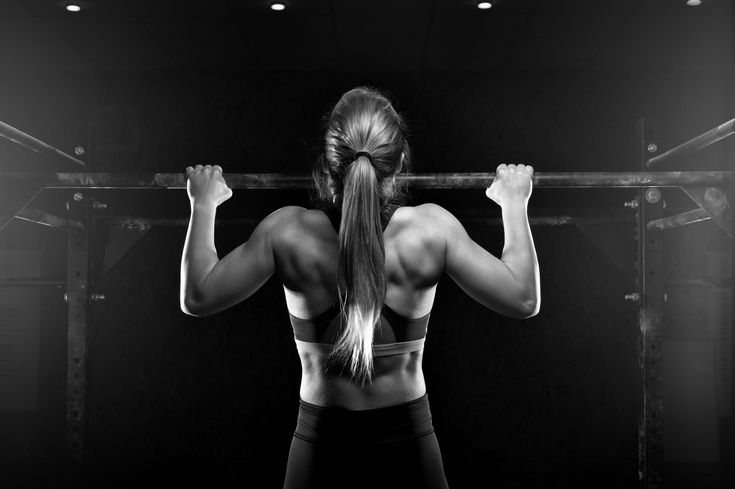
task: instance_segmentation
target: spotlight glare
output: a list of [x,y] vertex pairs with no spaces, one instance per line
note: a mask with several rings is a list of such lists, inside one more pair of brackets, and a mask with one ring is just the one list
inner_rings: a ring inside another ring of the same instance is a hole
[[691,6],[700,6],[702,2],[701,0],[687,0],[686,3],[686,5]]
[[490,9],[492,6],[491,2],[478,2],[477,7],[478,9],[485,10]]
[[77,4],[67,4],[65,7],[65,9],[69,12],[80,12],[81,10],[81,6]]
[[271,4],[270,8],[275,11],[280,11],[285,10],[285,4],[280,2],[275,2]]

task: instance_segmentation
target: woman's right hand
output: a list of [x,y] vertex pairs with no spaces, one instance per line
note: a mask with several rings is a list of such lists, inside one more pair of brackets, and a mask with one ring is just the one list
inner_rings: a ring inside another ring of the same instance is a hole
[[486,188],[486,196],[501,206],[514,202],[519,202],[527,204],[531,194],[533,185],[532,181],[533,173],[533,167],[529,165],[501,164],[496,168],[496,175],[490,187]]

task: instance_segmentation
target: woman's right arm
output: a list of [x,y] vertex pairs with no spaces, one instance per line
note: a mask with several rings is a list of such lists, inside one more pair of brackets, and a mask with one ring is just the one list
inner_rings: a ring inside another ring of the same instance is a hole
[[462,224],[448,211],[438,206],[432,206],[432,212],[440,223],[446,240],[445,270],[460,288],[481,304],[501,314],[516,318],[527,318],[537,314],[540,307],[540,278],[539,267],[527,214],[527,206],[532,187],[533,168],[529,166],[500,165],[496,173],[496,178],[485,194],[501,206],[505,240],[501,259],[494,256],[470,238]]

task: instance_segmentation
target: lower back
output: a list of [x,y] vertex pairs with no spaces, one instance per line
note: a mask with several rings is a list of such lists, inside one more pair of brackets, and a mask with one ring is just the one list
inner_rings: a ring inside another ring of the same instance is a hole
[[421,366],[423,351],[374,358],[374,374],[371,383],[367,383],[363,386],[350,380],[348,371],[341,374],[336,366],[326,367],[326,356],[307,353],[301,354],[302,374],[300,393],[301,399],[311,404],[340,407],[352,410],[372,409],[405,403],[421,396],[427,391]]

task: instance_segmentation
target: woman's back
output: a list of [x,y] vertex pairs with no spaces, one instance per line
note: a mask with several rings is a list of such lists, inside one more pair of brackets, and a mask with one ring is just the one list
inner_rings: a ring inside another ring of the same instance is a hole
[[248,240],[217,262],[213,236],[215,207],[232,195],[222,180],[221,167],[187,168],[192,217],[182,259],[181,308],[189,314],[208,316],[249,297],[274,274],[282,281],[302,369],[299,410],[283,487],[290,489],[341,487],[367,481],[363,468],[377,466],[367,487],[389,484],[428,489],[447,488],[437,439],[434,432],[422,367],[424,345],[438,280],[446,273],[474,300],[500,313],[522,318],[536,314],[539,304],[538,267],[526,211],[531,189],[532,168],[499,165],[497,177],[485,194],[502,207],[505,244],[501,261],[473,241],[453,214],[434,204],[398,208],[405,200],[396,176],[410,167],[411,155],[405,122],[385,96],[370,88],[358,87],[345,93],[325,119],[324,147],[312,173],[320,201],[333,204],[329,216],[322,211],[290,206],[274,211],[256,227]]
[[[277,274],[283,284],[289,313],[297,319],[313,319],[338,304],[337,276],[338,230],[323,211],[293,207],[288,209],[289,217],[274,236],[273,248]],[[415,207],[401,207],[396,210],[385,227],[383,235],[385,251],[385,305],[399,316],[395,321],[426,317],[431,311],[437,284],[444,272],[445,238],[431,216],[430,206],[424,205]],[[327,368],[328,357],[317,352],[300,350],[302,369],[301,399],[312,404],[341,406],[350,409],[368,409],[396,404],[417,398],[426,392],[421,368],[422,350],[375,357],[373,383],[362,386],[336,370]]]

